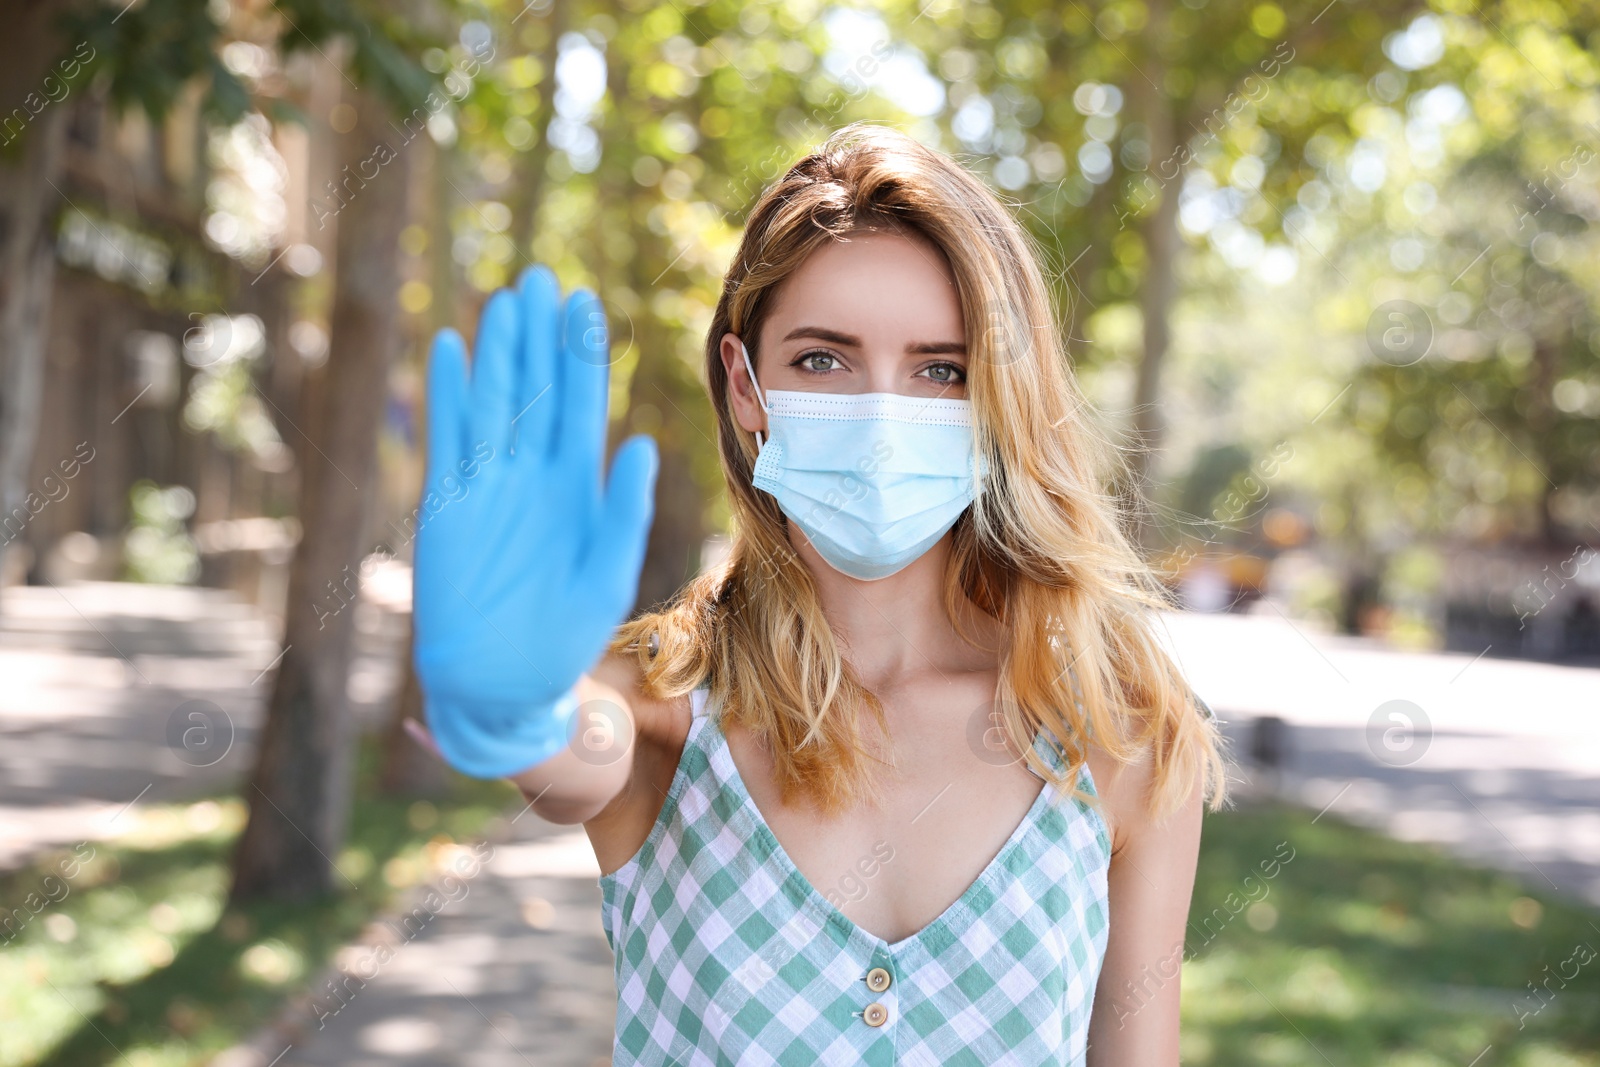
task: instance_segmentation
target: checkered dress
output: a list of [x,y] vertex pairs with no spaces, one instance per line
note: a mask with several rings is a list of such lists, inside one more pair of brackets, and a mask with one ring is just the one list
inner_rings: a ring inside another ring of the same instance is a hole
[[[706,689],[693,693],[693,718],[682,756],[658,820],[640,851],[615,873],[601,877],[604,929],[614,951],[619,998],[613,1063],[659,1065],[870,1064],[976,1067],[1084,1064],[1091,1007],[1107,937],[1110,840],[1105,823],[1092,807],[1048,783],[998,854],[956,902],[921,931],[891,944],[859,928],[805,879],[775,838],[740,779],[718,721],[706,711]],[[1059,769],[1060,756],[1041,734],[1035,741],[1042,755]],[[1093,793],[1092,778],[1083,768],[1084,791]]]

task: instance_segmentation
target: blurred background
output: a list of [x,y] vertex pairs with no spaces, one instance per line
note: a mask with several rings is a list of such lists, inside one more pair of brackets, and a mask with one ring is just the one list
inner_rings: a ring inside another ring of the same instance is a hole
[[640,606],[658,603],[724,550],[727,513],[699,365],[709,319],[745,214],[768,181],[847,121],[883,121],[957,156],[1014,207],[1047,269],[1070,354],[1106,433],[1126,446],[1130,523],[1174,593],[1170,645],[1230,736],[1238,801],[1208,820],[1184,961],[1185,1061],[1198,1064],[1600,1065],[1600,308],[1600,6],[1590,0],[1096,0],[468,3],[461,0],[60,0],[7,4],[0,67],[0,906],[0,1064],[608,1063],[615,996],[592,855],[580,830],[539,824],[509,786],[449,774],[399,726],[421,710],[406,658],[428,338],[446,324],[469,335],[486,295],[535,261],[601,293],[612,325],[612,432],[655,436],[663,462]]

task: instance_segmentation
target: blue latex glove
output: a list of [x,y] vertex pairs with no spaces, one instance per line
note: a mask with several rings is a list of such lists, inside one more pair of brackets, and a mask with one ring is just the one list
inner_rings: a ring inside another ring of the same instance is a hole
[[565,750],[577,726],[575,684],[596,663],[635,600],[651,517],[658,459],[654,441],[641,434],[621,444],[602,492],[601,471],[607,428],[609,341],[603,309],[594,294],[578,289],[564,303],[554,274],[541,266],[524,271],[515,289],[496,291],[483,311],[469,375],[464,340],[452,329],[435,337],[429,368],[427,472],[415,548],[414,655],[430,730],[441,755],[461,772],[480,778],[510,777]]

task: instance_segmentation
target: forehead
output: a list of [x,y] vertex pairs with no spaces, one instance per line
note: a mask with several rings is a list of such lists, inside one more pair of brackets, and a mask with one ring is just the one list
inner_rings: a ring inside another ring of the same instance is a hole
[[918,340],[960,340],[963,335],[961,304],[955,277],[942,251],[924,236],[887,231],[867,231],[825,243],[812,253],[783,285],[772,309],[772,324],[829,326],[855,333],[895,334]]

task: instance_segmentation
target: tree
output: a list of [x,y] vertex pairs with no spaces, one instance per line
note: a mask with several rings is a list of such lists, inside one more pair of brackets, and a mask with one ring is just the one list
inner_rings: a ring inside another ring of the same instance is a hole
[[355,109],[355,127],[345,136],[336,253],[337,274],[327,363],[306,377],[302,402],[303,428],[311,448],[301,472],[300,519],[306,531],[292,565],[286,614],[285,654],[274,685],[249,792],[251,815],[235,852],[232,897],[308,898],[334,888],[332,858],[341,846],[349,809],[353,756],[353,726],[347,711],[347,682],[355,612],[342,610],[358,593],[367,519],[375,489],[378,427],[388,389],[388,371],[399,346],[399,236],[407,218],[409,149],[397,146],[391,107],[373,93],[350,91],[344,102]]
[[[0,514],[9,516],[22,505],[37,432],[44,376],[45,330],[54,274],[53,226],[58,195],[52,184],[59,167],[63,135],[70,107],[67,97],[82,80],[85,61],[93,58],[66,46],[58,23],[64,5],[10,5],[9,31],[0,47],[0,100],[20,104],[0,118],[0,302],[0,434]],[[0,562],[7,545],[0,542]]]
[[1600,12],[1594,8],[1526,10],[1507,5],[1480,12],[1424,16],[1385,42],[1391,63],[1381,84],[1342,120],[1319,124],[1312,222],[1328,235],[1330,262],[1321,279],[1363,356],[1331,423],[1356,431],[1326,430],[1320,448],[1341,461],[1321,463],[1312,474],[1315,490],[1337,500],[1358,487],[1366,502],[1360,514],[1346,508],[1339,534],[1352,543],[1369,543],[1386,527],[1405,537],[1475,542],[1511,540],[1560,555],[1600,534],[1600,435],[1600,304],[1596,300],[1600,207],[1592,194],[1600,160],[1591,82]]
[[[288,0],[273,5],[280,53],[313,50],[336,38],[349,42],[348,78],[365,86],[352,100],[358,123],[345,145],[348,170],[340,175],[339,275],[334,300],[330,361],[304,383],[302,407],[309,449],[302,449],[300,517],[306,532],[293,565],[287,635],[250,793],[252,815],[236,855],[234,895],[306,896],[330,885],[331,861],[347,820],[351,769],[345,696],[353,613],[340,611],[326,621],[316,613],[326,588],[358,573],[385,371],[395,344],[395,245],[405,208],[406,165],[389,122],[392,104],[413,115],[425,109],[434,80],[412,59],[424,41],[391,7],[368,13],[351,6]],[[35,56],[72,58],[79,47],[114,108],[138,108],[159,120],[191,79],[208,79],[207,117],[231,124],[255,106],[280,117],[293,114],[280,100],[255,100],[217,56],[224,32],[206,0],[149,0],[140,6],[47,5],[19,20],[30,36],[11,38],[38,50],[7,67],[49,89]],[[7,388],[0,415],[0,501],[25,469],[33,433],[26,414],[42,356],[41,311],[49,299],[49,199],[46,194],[56,162],[51,140],[58,114],[35,118],[22,166],[0,178],[13,186],[5,202],[31,211],[6,238],[7,257],[0,265],[0,320],[16,331],[9,335],[0,380]]]
[[[1178,230],[1178,200],[1189,174],[1201,166],[1224,168],[1250,152],[1239,130],[1253,130],[1258,110],[1294,93],[1280,77],[1295,70],[1365,80],[1384,63],[1375,42],[1425,5],[1415,0],[1382,0],[1353,14],[1318,3],[1287,11],[1276,4],[1225,0],[1065,6],[1026,0],[984,6],[945,5],[909,22],[908,37],[950,81],[950,106],[940,120],[957,142],[980,155],[971,162],[1014,200],[1054,274],[1059,308],[1075,339],[1082,341],[1090,318],[1131,302],[1140,324],[1126,427],[1130,459],[1122,491],[1140,539],[1151,543],[1146,497],[1165,435],[1162,381],[1171,346],[1171,316],[1184,287],[1187,247]],[[1256,156],[1266,172],[1264,187],[1293,189],[1305,176],[1297,156],[1287,151]],[[1122,354],[1075,348],[1075,360],[1088,369]],[[1261,228],[1271,237],[1276,219],[1268,217]]]

